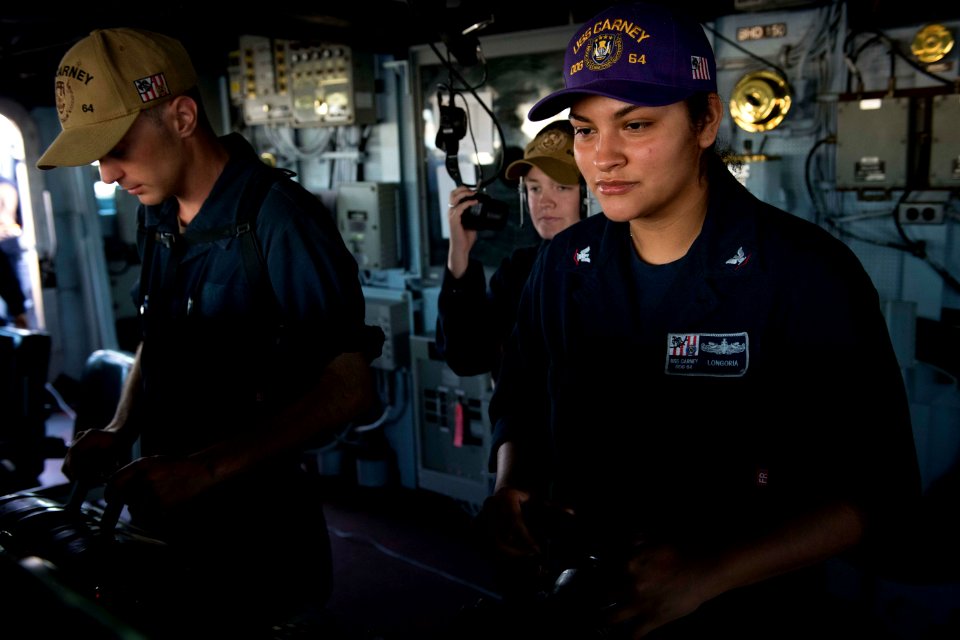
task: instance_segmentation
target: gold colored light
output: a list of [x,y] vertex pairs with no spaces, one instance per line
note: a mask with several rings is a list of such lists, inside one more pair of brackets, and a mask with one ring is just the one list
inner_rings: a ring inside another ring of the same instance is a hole
[[786,81],[774,72],[766,70],[747,73],[734,87],[730,103],[731,114],[738,126],[749,132],[760,132],[770,130],[778,126],[789,111],[792,101]]
[[911,45],[911,51],[918,60],[923,63],[931,63],[939,61],[951,51],[954,45],[954,39],[950,31],[944,26],[940,24],[929,24],[920,29],[916,34]]

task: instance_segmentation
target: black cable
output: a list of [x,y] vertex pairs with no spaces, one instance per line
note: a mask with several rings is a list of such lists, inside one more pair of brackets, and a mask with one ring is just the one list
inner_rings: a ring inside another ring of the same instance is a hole
[[[894,242],[875,240],[852,232],[844,228],[832,217],[826,217],[824,222],[841,236],[876,246],[893,249],[905,252],[927,264],[932,269],[955,291],[960,292],[960,281],[947,271],[945,267],[933,261],[927,253],[925,241],[910,240],[903,231],[901,224],[896,217],[896,208],[894,212],[895,224],[905,242],[902,244]],[[900,202],[904,199],[907,192],[900,199]]]
[[372,128],[369,124],[363,126],[357,148],[358,156],[356,170],[356,178],[358,182],[363,182],[365,178],[364,167],[364,157],[367,145],[372,132]]
[[822,217],[824,223],[840,236],[877,246],[903,251],[923,261],[929,266],[943,279],[946,284],[956,291],[960,293],[960,281],[945,268],[932,260],[926,252],[926,242],[914,240],[908,237],[899,219],[898,213],[900,206],[909,194],[910,190],[904,190],[893,210],[893,219],[895,227],[899,235],[903,240],[903,244],[885,241],[880,241],[862,236],[852,232],[841,226],[833,216],[823,216],[810,176],[813,159],[818,148],[824,144],[837,142],[835,136],[830,135],[814,143],[807,155],[805,160],[804,181],[814,209],[814,221],[819,224]]
[[787,84],[789,86],[788,76],[782,68],[776,64],[762,57],[757,55],[730,39],[726,37],[708,25],[701,23],[703,27],[712,33],[718,38],[745,54],[771,68],[778,72]]
[[[491,110],[478,95],[473,87],[469,84],[449,61],[445,59],[432,41],[429,45],[443,65],[446,67],[452,78],[455,77],[474,97],[484,110],[490,117],[497,130],[501,143],[501,148],[506,149],[506,141],[500,123]],[[483,180],[477,185],[477,189],[479,190],[493,182],[500,173],[503,163],[503,152],[497,155],[497,171],[490,178]]]
[[828,216],[824,219],[826,224],[836,231],[839,235],[845,237],[876,246],[898,250],[906,252],[917,257],[923,257],[915,255],[916,247],[914,246],[899,244],[894,242],[878,240],[859,235],[846,229],[837,222],[835,217]]
[[[474,150],[476,151],[478,147],[472,125],[472,120],[469,116],[469,105],[464,97],[459,93],[455,93],[454,96],[460,98],[463,102],[465,108],[467,127]],[[477,174],[474,177],[477,189],[484,184],[483,179],[483,169],[482,164],[479,163],[479,157],[477,157],[477,161],[474,165]]]
[[[860,45],[852,55],[845,55],[848,62],[854,68],[856,75],[860,77],[859,71],[856,65],[857,58],[867,47],[877,42],[881,42],[887,46],[891,57],[899,57],[916,70],[929,77],[948,86],[955,86],[959,80],[952,80],[931,72],[923,65],[904,53],[897,42],[882,31],[872,29],[863,31],[851,32],[844,41],[843,49],[845,52],[859,34],[874,34],[870,38]],[[891,83],[894,76],[894,63],[891,59]],[[862,80],[859,87],[862,92]],[[848,77],[848,91],[849,89],[849,75]]]
[[960,280],[953,276],[942,266],[925,257],[924,260],[955,292],[960,292]]
[[897,41],[891,38],[882,32],[878,31],[873,31],[887,42],[893,53],[901,58],[916,70],[931,78],[949,86],[954,86],[958,80],[952,80],[931,72],[926,67],[907,55],[901,50]]
[[830,134],[828,137],[821,139],[814,143],[807,155],[805,162],[804,180],[809,195],[814,208],[814,220],[816,224],[821,224],[822,211],[817,199],[810,177],[810,172],[812,163],[816,150],[825,143],[836,143],[836,137]]

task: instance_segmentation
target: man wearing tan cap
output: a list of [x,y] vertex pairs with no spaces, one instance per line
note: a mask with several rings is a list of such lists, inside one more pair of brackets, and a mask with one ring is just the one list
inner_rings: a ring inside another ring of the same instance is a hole
[[[254,636],[259,624],[267,628],[308,600],[321,604],[329,592],[330,551],[320,500],[301,471],[299,452],[369,409],[375,400],[368,362],[381,346],[383,336],[364,327],[364,304],[355,261],[345,246],[329,212],[295,181],[276,176],[238,133],[217,138],[207,119],[197,89],[197,75],[185,49],[176,39],[146,31],[123,28],[96,30],[68,50],[55,74],[55,97],[63,130],[37,163],[43,169],[99,162],[101,178],[139,197],[142,269],[133,296],[141,316],[142,340],[121,401],[110,424],[78,434],[64,460],[64,473],[82,486],[104,481],[107,506],[127,504],[133,525],[171,545],[197,570],[181,583],[169,609],[148,619],[160,634],[180,630],[186,620],[193,631]],[[245,263],[244,245],[254,238],[260,252],[259,271]],[[139,437],[141,457],[118,469]],[[249,185],[263,185],[254,197]]]
[[495,381],[498,374],[501,349],[513,326],[522,289],[540,248],[557,234],[584,217],[586,192],[573,157],[573,130],[568,121],[554,121],[544,127],[525,148],[524,157],[510,164],[504,173],[507,180],[520,180],[521,207],[530,218],[541,241],[537,245],[519,248],[503,261],[491,277],[488,291],[482,264],[468,255],[477,240],[477,231],[464,227],[460,217],[477,202],[471,187],[459,186],[450,193],[449,218],[450,237],[447,263],[438,303],[436,343],[451,370],[462,376],[491,373]]

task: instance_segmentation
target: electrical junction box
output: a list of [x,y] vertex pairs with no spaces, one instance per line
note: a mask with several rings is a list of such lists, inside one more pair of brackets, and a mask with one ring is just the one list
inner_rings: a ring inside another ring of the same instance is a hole
[[492,382],[489,374],[466,377],[457,376],[436,353],[435,341],[432,337],[412,335],[410,339],[411,360],[414,380],[414,404],[417,459],[417,481],[418,487],[465,501],[478,509],[492,492],[495,475],[487,469],[492,437],[492,430],[488,416],[489,402],[492,395]]
[[905,98],[878,98],[837,102],[837,140],[836,185],[838,189],[852,189],[863,190],[905,188],[907,181],[909,111],[909,100]]
[[393,183],[357,182],[340,184],[337,191],[335,208],[338,227],[348,248],[354,256],[360,269],[379,270],[398,267],[397,230],[398,185]]
[[960,188],[960,118],[960,94],[936,95],[932,101],[931,142],[929,180],[929,187]]

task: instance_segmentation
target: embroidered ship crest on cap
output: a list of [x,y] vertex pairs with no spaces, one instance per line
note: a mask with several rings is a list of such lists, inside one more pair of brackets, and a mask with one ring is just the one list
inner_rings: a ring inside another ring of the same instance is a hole
[[600,71],[608,68],[618,61],[623,51],[623,44],[620,35],[601,34],[596,36],[587,44],[584,56],[585,63],[588,68],[594,71]]
[[554,153],[562,149],[567,142],[567,136],[561,132],[556,130],[552,130],[544,133],[535,140],[535,145],[533,150],[546,154]]

